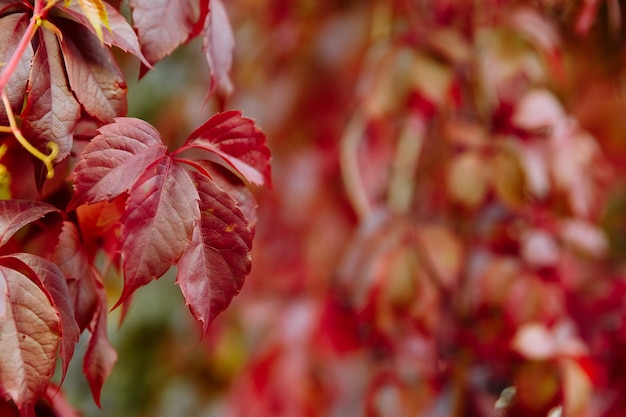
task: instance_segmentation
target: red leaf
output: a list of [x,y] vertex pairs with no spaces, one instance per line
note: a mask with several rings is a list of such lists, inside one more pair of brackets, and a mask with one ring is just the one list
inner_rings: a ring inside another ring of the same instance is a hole
[[109,49],[101,47],[99,40],[84,27],[67,19],[61,28],[64,34],[61,44],[66,69],[70,85],[79,102],[83,105],[86,112],[104,122],[110,122],[116,117],[125,115],[127,111],[126,95],[127,89],[123,74],[115,62],[114,58]]
[[67,81],[58,40],[54,33],[45,29],[41,29],[39,39],[39,45],[34,57],[29,79],[28,95],[25,109],[22,115],[22,133],[41,151],[46,154],[50,152],[47,142],[55,142],[59,147],[59,152],[54,162],[62,161],[71,151],[73,130],[80,115],[80,106],[69,88]]
[[136,180],[150,164],[165,154],[167,148],[161,143],[159,132],[149,124],[141,120],[132,118],[117,118],[113,123],[99,128],[100,135],[96,136],[85,148],[81,154],[74,170],[74,194],[67,210],[71,210],[82,204],[91,203],[112,199],[129,189]]
[[133,185],[127,203],[126,210],[122,219],[122,254],[125,284],[123,292],[117,305],[121,303],[139,287],[163,275],[172,264],[176,263],[191,241],[194,224],[201,218],[198,206],[198,194],[186,170],[171,160],[170,156],[164,156],[146,169]]
[[194,228],[192,241],[180,260],[178,268],[177,282],[194,317],[203,323],[203,334],[207,332],[208,327],[214,318],[229,305],[232,299],[240,290],[251,266],[249,254],[252,242],[252,234],[248,228],[248,224],[243,214],[239,209],[235,200],[205,176],[195,173],[190,173],[197,187],[200,200],[199,204],[201,216],[199,224]]
[[[12,57],[17,45],[24,34],[29,22],[29,18],[28,14],[22,13],[16,13],[0,18],[0,38],[4,40],[0,44],[0,62],[7,63]],[[9,79],[5,89],[14,114],[18,114],[21,112],[29,74],[31,62],[33,58],[33,51],[32,46],[28,44],[17,67]],[[4,125],[8,125],[8,120],[4,106],[0,106],[0,124]]]
[[35,402],[44,395],[55,368],[56,354],[61,336],[61,332],[58,312],[52,304],[51,297],[43,288],[41,282],[35,282],[29,277],[9,267],[0,265],[0,333],[0,364],[0,391],[9,395],[17,405],[23,416],[32,413]]
[[99,407],[100,405],[100,396],[102,385],[109,375],[117,359],[117,353],[109,342],[107,333],[106,294],[101,282],[98,282],[98,290],[100,302],[90,325],[91,334],[84,359],[83,370],[87,378],[94,400]]
[[[107,13],[110,30],[104,27],[102,32],[104,43],[109,46],[115,46],[138,57],[144,65],[150,67],[150,63],[146,59],[142,53],[137,36],[132,28],[121,14],[113,7],[105,2],[104,4]],[[72,2],[68,7],[61,5],[56,5],[55,8],[61,16],[65,16],[79,23],[96,36],[96,32],[76,2]]]
[[137,31],[141,48],[148,61],[153,64],[170,54],[174,49],[186,41],[192,33],[194,25],[204,17],[199,13],[197,1],[191,0],[130,0],[129,4],[132,9],[133,24]]
[[22,227],[44,216],[49,213],[58,211],[55,207],[42,202],[19,200],[0,200],[0,246],[4,245],[12,237],[14,233]]
[[227,95],[232,93],[233,87],[229,75],[232,63],[232,57],[234,46],[234,36],[232,28],[229,21],[227,13],[221,0],[210,0],[210,12],[207,19],[203,43],[203,48],[205,52],[208,63],[211,69],[211,86],[209,94],[213,93],[217,89]]
[[73,306],[70,303],[68,288],[64,275],[57,265],[46,259],[25,253],[8,256],[4,259],[9,259],[13,258],[21,262],[33,271],[41,281],[44,287],[49,293],[52,299],[54,306],[59,314],[62,333],[61,348],[60,352],[62,361],[62,379],[65,377],[70,360],[73,356],[75,345],[78,341],[80,333],[78,325],[75,318]]
[[53,256],[53,261],[57,264],[67,280],[68,292],[68,299],[72,301],[75,319],[81,332],[89,325],[97,311],[99,304],[98,286],[97,284],[99,280],[96,272],[91,266],[83,249],[81,244],[76,226],[72,223],[65,221],[59,238],[59,241],[55,249]]
[[251,183],[271,187],[270,151],[266,144],[266,137],[251,119],[243,117],[240,111],[226,111],[215,115],[199,128],[192,132],[181,151],[191,148],[198,148],[212,153],[218,156],[238,173]]

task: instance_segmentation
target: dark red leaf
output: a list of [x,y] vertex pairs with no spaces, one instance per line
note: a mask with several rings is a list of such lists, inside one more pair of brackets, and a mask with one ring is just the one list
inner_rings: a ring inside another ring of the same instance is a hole
[[49,154],[48,142],[55,142],[59,147],[59,152],[54,162],[62,160],[68,155],[72,147],[73,131],[80,114],[80,106],[69,88],[67,81],[59,43],[57,37],[53,32],[42,28],[39,32],[39,45],[35,54],[29,78],[28,95],[25,108],[22,115],[22,130],[25,137],[43,153]]
[[61,46],[66,69],[70,86],[76,97],[83,106],[86,112],[104,122],[111,122],[116,117],[125,115],[127,111],[126,95],[127,89],[123,74],[115,62],[114,58],[109,49],[101,46],[96,36],[79,24],[68,20],[60,27],[64,34]]
[[194,25],[204,17],[199,14],[198,0],[130,0],[129,4],[132,9],[133,24],[137,32],[142,51],[149,62],[153,64],[159,61],[188,39],[193,30]]
[[62,334],[61,347],[60,351],[62,363],[62,379],[65,377],[70,360],[73,356],[75,345],[78,341],[80,333],[78,325],[75,318],[74,309],[71,303],[68,291],[68,286],[66,282],[65,277],[59,267],[50,261],[37,256],[25,253],[21,253],[8,256],[4,259],[14,258],[24,264],[34,272],[41,281],[44,287],[48,292],[52,298],[53,304],[59,314]]
[[[113,7],[105,2],[104,4],[107,12],[110,29],[103,26],[102,31],[104,43],[109,46],[115,46],[126,52],[133,54],[141,60],[143,64],[149,67],[150,63],[146,59],[142,53],[137,36],[133,29],[122,15]],[[68,8],[61,3],[55,6],[56,11],[62,16],[67,17],[79,23],[88,29],[91,33],[95,35],[95,30],[76,2],[72,2]]]
[[229,21],[227,13],[221,0],[210,0],[210,12],[207,19],[203,43],[203,48],[205,52],[208,63],[211,69],[211,83],[210,94],[217,89],[226,95],[229,95],[233,89],[229,74],[231,68],[234,45],[234,36],[232,28]]
[[200,218],[198,204],[199,196],[186,170],[176,163],[169,156],[165,156],[148,167],[131,188],[124,215],[122,219],[122,252],[125,285],[118,304],[122,302],[138,288],[163,275],[171,265],[175,264],[191,241],[193,227]]
[[243,117],[240,111],[226,111],[215,115],[199,128],[191,133],[184,146],[180,151],[190,148],[198,148],[212,153],[224,161],[246,180],[254,184],[271,187],[270,151],[266,143],[266,137],[251,119]]
[[[0,37],[3,41],[0,44],[0,62],[7,63],[11,59],[19,41],[24,34],[29,22],[29,18],[28,14],[22,13],[16,13],[0,18]],[[9,79],[5,89],[14,114],[20,114],[23,104],[31,62],[33,58],[33,51],[32,46],[28,44],[17,67]],[[0,106],[0,124],[4,125],[8,125],[8,120],[4,106]]]
[[95,315],[99,305],[98,285],[97,284],[99,280],[96,272],[90,264],[86,255],[82,247],[76,226],[73,223],[65,221],[59,238],[59,241],[55,249],[53,256],[53,261],[57,264],[67,280],[68,292],[68,299],[72,302],[74,315],[80,331],[86,329]]
[[194,317],[203,323],[203,333],[205,333],[213,319],[229,305],[232,299],[240,290],[251,266],[250,255],[252,235],[248,227],[248,223],[232,197],[221,189],[210,179],[194,172],[190,174],[197,188],[200,199],[199,204],[201,216],[199,224],[194,228],[192,241],[180,260],[178,268],[177,282]]
[[57,350],[61,339],[61,331],[58,312],[52,303],[51,297],[43,287],[41,282],[33,282],[34,272],[28,276],[9,267],[0,265],[0,344],[0,391],[9,395],[17,405],[22,415],[30,415],[36,401],[44,395],[55,368]]
[[59,212],[56,208],[48,204],[41,202],[21,200],[0,200],[0,246],[4,245],[12,237],[14,233],[22,227],[52,212]]
[[100,405],[100,396],[102,387],[104,382],[110,374],[117,359],[117,353],[111,345],[108,338],[107,331],[107,319],[106,294],[101,282],[98,282],[99,303],[90,326],[91,335],[88,344],[87,350],[84,358],[83,371],[87,378],[94,400],[99,407]]
[[100,133],[88,144],[80,155],[74,171],[74,194],[68,208],[71,210],[82,204],[91,203],[112,199],[129,189],[136,180],[150,164],[165,154],[167,148],[161,143],[159,132],[149,124],[141,120],[132,118],[117,118],[114,122],[98,129]]

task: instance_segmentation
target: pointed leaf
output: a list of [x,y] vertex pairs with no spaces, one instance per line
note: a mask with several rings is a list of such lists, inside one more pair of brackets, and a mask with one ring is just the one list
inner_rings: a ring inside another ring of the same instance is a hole
[[113,56],[109,49],[101,47],[96,37],[89,31],[81,25],[67,19],[61,28],[64,35],[61,45],[66,69],[70,86],[76,97],[87,113],[104,122],[111,122],[116,117],[125,115],[127,111],[126,93],[127,89],[123,74],[117,65]]
[[32,412],[35,402],[44,395],[55,368],[57,350],[61,336],[61,332],[58,313],[52,304],[50,297],[42,287],[40,282],[33,282],[31,278],[11,268],[0,265],[0,279],[3,283],[0,287],[4,290],[0,295],[6,307],[3,315],[0,319],[0,391],[9,395],[17,405],[23,416]]
[[41,202],[21,200],[0,200],[0,246],[4,245],[20,228],[52,212],[59,212],[56,208],[48,204]]
[[193,171],[190,174],[197,188],[200,199],[199,205],[201,214],[201,221],[194,229],[192,242],[181,258],[178,268],[177,282],[194,317],[203,323],[203,335],[207,330],[209,325],[215,317],[229,305],[232,299],[240,290],[251,266],[250,255],[252,236],[245,218],[232,197],[221,189],[210,179]]
[[83,371],[87,378],[94,400],[99,407],[100,405],[100,395],[103,384],[110,374],[117,359],[117,354],[114,348],[110,344],[107,333],[106,294],[101,282],[98,286],[99,299],[99,303],[93,319],[90,325],[90,329],[91,335],[88,344],[87,350],[84,358]]
[[[102,38],[105,44],[109,46],[116,46],[124,51],[132,54],[141,60],[143,64],[149,67],[150,63],[146,59],[142,53],[137,36],[133,29],[122,15],[112,6],[105,2],[103,2],[108,19],[108,25],[107,30],[102,31]],[[97,36],[97,32],[83,12],[78,4],[72,3],[67,7],[60,5],[56,5],[55,9],[60,16],[66,17],[79,23],[85,27]]]
[[57,265],[46,259],[26,253],[19,253],[5,258],[14,258],[20,261],[30,268],[39,278],[51,297],[54,305],[59,314],[62,334],[61,346],[62,374],[62,379],[64,379],[68,368],[69,362],[73,355],[75,346],[79,338],[79,330],[78,325],[74,316],[74,310],[69,298],[68,288],[65,277]]
[[197,0],[130,0],[129,4],[132,9],[133,24],[137,31],[142,51],[149,62],[153,64],[170,54],[177,47],[187,41],[193,30],[195,24],[205,17],[201,15]]
[[[25,13],[16,13],[0,18],[0,37],[3,41],[0,44],[0,62],[5,63],[9,62],[13,54],[29,23],[29,16]],[[33,57],[33,49],[29,42],[24,52],[17,67],[9,79],[5,87],[6,92],[14,114],[20,114],[22,109],[31,64]],[[8,120],[4,106],[0,106],[0,124],[4,125],[8,125]],[[0,73],[3,71],[0,66]]]
[[63,225],[59,240],[53,255],[53,260],[59,267],[63,273],[67,281],[68,291],[68,299],[72,302],[75,319],[81,331],[87,328],[93,319],[99,306],[99,299],[97,282],[99,281],[94,270],[90,265],[86,255],[83,250],[79,238],[78,231],[73,223],[65,221]]
[[71,210],[82,204],[91,203],[112,199],[129,189],[136,180],[150,164],[165,154],[166,148],[161,142],[159,132],[149,124],[141,120],[132,118],[118,118],[112,123],[97,129],[101,133],[88,144],[80,155],[74,171],[74,194],[68,208]]
[[171,265],[175,264],[191,241],[193,227],[200,217],[198,206],[198,194],[186,170],[173,161],[169,156],[164,156],[147,168],[131,188],[122,222],[122,252],[125,285],[123,292],[117,304],[118,306],[139,287],[163,275]]
[[234,34],[227,15],[226,9],[220,0],[211,0],[210,5],[210,12],[207,18],[206,27],[204,36],[203,47],[209,65],[211,69],[211,86],[209,94],[218,89],[226,95],[231,94],[233,89],[229,74],[231,68],[234,45]]
[[250,183],[271,187],[270,151],[266,143],[266,137],[251,119],[243,117],[240,111],[227,111],[215,115],[199,128],[192,132],[181,151],[187,148],[197,148],[205,150],[218,156]]
[[39,32],[39,45],[34,57],[29,79],[28,94],[26,104],[22,117],[22,134],[44,154],[49,154],[48,142],[55,142],[59,147],[59,152],[54,162],[62,161],[69,153],[72,147],[73,131],[80,114],[80,106],[69,88],[66,77],[59,44],[57,37],[53,32],[42,28]]
[[77,0],[77,3],[85,16],[88,20],[91,26],[95,31],[97,37],[102,44],[103,41],[103,34],[102,27],[103,25],[109,29],[108,16],[104,3],[100,0]]

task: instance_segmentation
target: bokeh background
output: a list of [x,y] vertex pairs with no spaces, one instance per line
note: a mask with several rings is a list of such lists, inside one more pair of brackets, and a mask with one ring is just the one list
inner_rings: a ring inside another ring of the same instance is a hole
[[[66,395],[88,417],[441,416],[537,415],[614,416],[625,410],[626,364],[618,352],[626,345],[625,219],[626,105],[623,6],[618,0],[475,1],[435,0],[227,0],[226,4],[236,36],[232,97],[205,101],[210,75],[198,41],[181,48],[136,83],[138,62],[120,56],[129,81],[129,114],[154,124],[172,149],[219,108],[240,109],[263,129],[272,148],[273,190],[253,189],[259,204],[251,274],[240,293],[203,340],[174,283],[174,272],[138,291],[125,321],[118,327],[119,311],[111,312],[110,336],[120,358],[102,393],[102,411],[94,406],[77,357],[63,386]],[[112,273],[106,280],[113,303],[120,291],[121,279]]]

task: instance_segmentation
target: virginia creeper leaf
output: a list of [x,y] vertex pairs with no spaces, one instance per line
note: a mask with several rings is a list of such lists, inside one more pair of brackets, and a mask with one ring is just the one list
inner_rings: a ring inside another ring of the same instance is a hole
[[55,142],[59,147],[59,152],[54,162],[62,161],[69,153],[72,147],[73,131],[80,114],[80,106],[69,88],[66,77],[59,44],[57,37],[54,33],[42,27],[39,33],[39,45],[35,54],[29,78],[28,94],[25,108],[22,115],[22,131],[25,137],[43,153],[49,154],[48,142]]
[[199,148],[218,156],[250,183],[271,187],[270,151],[266,143],[266,137],[251,119],[243,117],[240,111],[226,111],[213,116],[207,122],[190,134],[190,135],[181,151],[187,148]]
[[58,211],[55,207],[42,202],[22,200],[0,200],[0,246],[4,245],[14,234],[18,230],[22,227],[52,212]]
[[194,229],[191,244],[185,251],[178,265],[178,273],[176,281],[180,287],[186,302],[195,318],[203,323],[203,333],[205,333],[213,319],[228,306],[232,299],[240,290],[251,266],[250,254],[252,235],[248,227],[248,222],[232,197],[217,186],[212,180],[198,173],[190,172],[199,194],[200,222]]
[[64,275],[67,282],[68,290],[68,299],[71,300],[76,322],[81,332],[89,326],[99,307],[99,298],[97,284],[98,279],[96,273],[90,264],[82,247],[76,226],[73,223],[65,221],[63,225],[61,232],[59,236],[59,241],[54,251],[53,260],[58,266]]
[[117,353],[111,345],[108,338],[107,331],[107,322],[106,295],[102,283],[98,281],[98,285],[99,303],[90,326],[91,335],[88,344],[84,359],[83,371],[87,378],[94,400],[99,407],[100,405],[100,394],[103,383],[110,374],[117,359]]
[[[29,23],[29,16],[25,13],[16,13],[0,18],[0,37],[3,41],[0,44],[0,62],[5,63],[9,62],[13,54]],[[19,62],[17,67],[9,79],[5,87],[6,92],[14,114],[19,114],[22,109],[31,62],[33,58],[33,49],[29,42]],[[4,125],[8,125],[8,120],[4,106],[0,105],[0,124]],[[3,71],[0,66],[0,73]]]
[[211,69],[211,85],[209,94],[218,89],[225,94],[228,95],[232,92],[233,88],[229,75],[232,63],[232,57],[234,46],[234,36],[232,28],[229,21],[227,13],[221,0],[210,0],[210,12],[207,18],[203,44],[203,48],[205,52],[208,63]]
[[[115,46],[134,55],[141,60],[144,65],[149,67],[151,66],[142,53],[137,36],[133,29],[122,15],[113,7],[103,1],[109,24],[107,30],[102,31],[102,36],[104,43],[109,46]],[[55,9],[59,15],[66,16],[79,23],[85,27],[97,36],[97,32],[83,12],[78,4],[73,3],[66,7],[56,4]]]
[[61,45],[66,69],[70,86],[76,97],[87,113],[104,122],[110,122],[116,117],[125,115],[127,110],[126,95],[127,88],[122,72],[117,65],[112,54],[109,49],[101,47],[96,37],[89,31],[81,25],[67,19],[61,27],[64,35]]
[[205,17],[201,15],[198,0],[130,0],[129,4],[132,9],[133,24],[137,31],[141,49],[149,62],[153,64],[170,54],[177,47],[187,41],[196,23]]
[[165,154],[167,148],[161,143],[159,132],[149,124],[141,120],[132,118],[117,118],[114,122],[98,129],[99,133],[85,148],[81,154],[74,170],[74,194],[68,208],[70,210],[81,204],[110,200],[129,189],[136,180],[150,164]]
[[198,193],[186,170],[168,156],[165,156],[151,164],[132,186],[124,214],[121,220],[123,241],[121,249],[124,273],[124,289],[119,301],[118,306],[139,287],[163,275],[172,264],[176,263],[191,241],[193,227],[200,217],[198,206]]
[[44,395],[55,368],[56,354],[61,336],[61,331],[58,312],[52,304],[50,296],[42,287],[41,282],[35,282],[29,277],[11,268],[0,265],[0,279],[4,292],[0,293],[5,305],[4,315],[0,319],[0,364],[0,391],[9,395],[17,405],[22,415],[28,415],[32,412],[35,402]]
[[104,2],[101,0],[77,0],[77,3],[85,16],[94,30],[99,41],[103,44],[103,34],[102,27],[103,25],[110,30],[108,20],[108,16]]
[[74,309],[69,298],[68,287],[64,275],[57,265],[46,259],[31,254],[23,253],[8,256],[5,259],[15,258],[30,268],[42,282],[43,286],[48,292],[52,298],[53,304],[59,314],[62,334],[60,349],[62,364],[62,379],[65,377],[70,360],[73,356],[75,345],[78,341],[80,333],[78,325],[75,318]]

